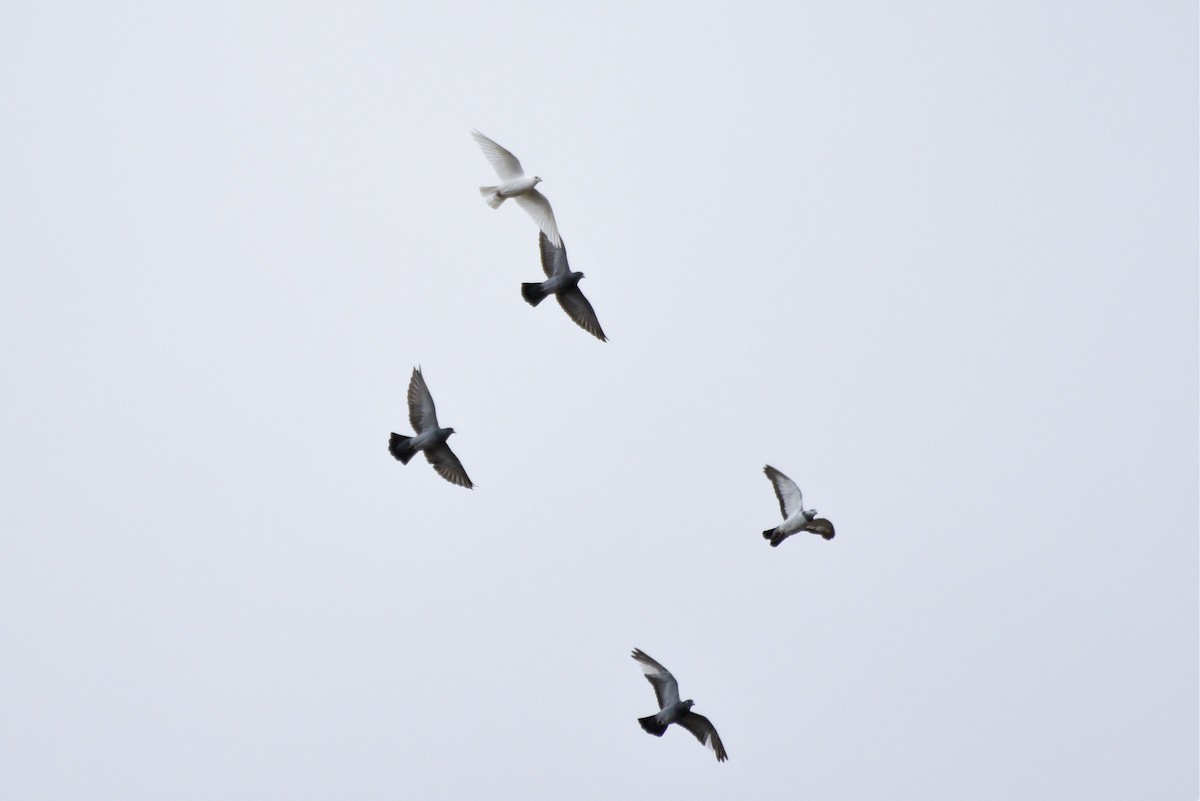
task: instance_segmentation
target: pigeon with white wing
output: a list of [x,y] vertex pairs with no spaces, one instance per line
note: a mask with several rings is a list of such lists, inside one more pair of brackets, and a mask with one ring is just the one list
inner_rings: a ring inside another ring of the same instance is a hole
[[565,245],[555,248],[544,232],[539,232],[539,246],[542,266],[547,279],[542,282],[528,282],[521,285],[521,296],[534,308],[549,295],[554,294],[560,306],[577,325],[602,341],[607,341],[593,308],[578,286],[585,273],[572,271],[568,263]]
[[780,504],[784,522],[777,527],[763,531],[763,538],[770,540],[771,547],[776,547],[789,536],[800,531],[806,531],[817,534],[827,540],[835,537],[834,525],[827,519],[817,518],[815,509],[804,510],[802,494],[796,483],[775,468],[768,465],[763,469],[772,484]]
[[437,421],[435,405],[420,368],[413,369],[407,396],[410,422],[416,433],[412,436],[404,436],[392,432],[389,443],[389,452],[398,460],[406,465],[418,451],[424,451],[426,457],[440,476],[451,483],[471,489],[473,485],[459,460],[445,442],[455,432],[454,428],[441,428]]
[[713,750],[719,762],[727,761],[728,755],[715,728],[707,718],[691,711],[694,700],[680,701],[677,681],[667,669],[639,649],[634,649],[631,655],[640,665],[647,679],[653,686],[660,709],[659,713],[638,719],[639,723],[646,732],[658,737],[662,737],[669,725],[675,723],[688,730],[704,745]]
[[512,153],[475,129],[472,134],[501,180],[500,185],[480,187],[480,192],[492,209],[498,208],[506,199],[513,198],[529,214],[555,247],[562,245],[552,209],[547,199],[534,187],[543,180],[537,176],[527,176],[518,160]]

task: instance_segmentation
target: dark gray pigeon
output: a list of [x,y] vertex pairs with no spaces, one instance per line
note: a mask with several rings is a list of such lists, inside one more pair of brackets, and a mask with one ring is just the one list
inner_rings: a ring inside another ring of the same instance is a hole
[[452,428],[441,428],[438,424],[434,402],[419,367],[413,369],[407,395],[410,422],[416,433],[411,437],[392,433],[389,442],[389,452],[398,460],[406,465],[418,451],[424,451],[426,457],[438,474],[451,483],[468,488],[474,488],[461,463],[445,442],[456,431]]
[[592,307],[578,287],[578,283],[585,275],[581,272],[572,272],[569,266],[565,246],[555,247],[549,240],[544,232],[539,232],[539,244],[542,267],[547,279],[543,282],[523,283],[521,287],[522,296],[530,305],[535,307],[550,294],[554,294],[562,308],[576,324],[602,341],[607,341]]
[[773,467],[766,465],[763,471],[772,483],[779,502],[784,522],[775,528],[763,531],[763,537],[769,540],[772,547],[776,547],[789,536],[800,531],[806,531],[816,534],[829,541],[835,536],[834,526],[828,519],[816,518],[816,509],[804,510],[802,494],[796,483]]
[[716,730],[708,719],[691,711],[693,700],[680,701],[678,685],[673,675],[661,665],[639,649],[634,649],[631,655],[640,665],[646,677],[653,687],[660,709],[659,713],[639,719],[639,723],[646,732],[658,737],[663,735],[671,723],[677,723],[693,734],[700,742],[713,750],[718,761],[723,762],[729,758]]

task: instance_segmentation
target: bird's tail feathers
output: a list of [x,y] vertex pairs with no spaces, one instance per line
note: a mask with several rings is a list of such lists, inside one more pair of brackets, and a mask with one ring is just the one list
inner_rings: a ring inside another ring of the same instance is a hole
[[498,186],[483,186],[478,189],[489,206],[494,209],[499,208],[506,198],[503,197],[498,194]]
[[532,282],[534,283],[522,283],[521,288],[521,292],[522,296],[531,306],[535,307],[548,295],[541,287],[540,283]]
[[777,547],[790,535],[781,533],[777,533],[776,530],[765,531],[763,536],[769,538],[771,547]]
[[774,533],[775,529],[771,529],[763,531],[763,537],[768,540],[771,539]]
[[411,445],[411,437],[400,435],[392,432],[389,442],[389,451],[394,458],[406,464],[410,461],[417,451]]
[[656,714],[642,718],[638,718],[638,722],[645,731],[655,736],[660,737],[664,734],[667,729],[667,724],[658,723]]

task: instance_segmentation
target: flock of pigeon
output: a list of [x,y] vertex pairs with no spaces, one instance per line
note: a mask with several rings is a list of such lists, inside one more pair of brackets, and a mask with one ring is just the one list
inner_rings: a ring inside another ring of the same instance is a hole
[[[577,286],[584,274],[571,271],[551,206],[545,196],[535,188],[542,178],[526,175],[518,159],[511,152],[477,131],[471,133],[500,178],[499,185],[479,187],[489,207],[498,208],[508,199],[514,199],[539,226],[539,252],[546,281],[521,284],[521,296],[534,308],[549,295],[554,295],[561,307],[577,325],[602,341],[607,341],[593,308]],[[449,482],[470,489],[474,485],[446,441],[455,429],[438,425],[434,401],[419,367],[414,368],[408,390],[409,419],[415,433],[410,436],[391,433],[388,451],[405,465],[421,451],[438,474]],[[637,648],[632,653],[654,690],[660,711],[638,720],[644,731],[661,738],[672,722],[689,731],[704,745],[713,750],[719,763],[728,759],[727,752],[714,726],[707,718],[691,711],[693,700],[680,700],[677,680],[664,666]],[[804,509],[802,493],[796,483],[769,464],[763,468],[775,491],[784,521],[762,533],[774,548],[790,536],[804,530],[830,541],[836,533],[830,520],[816,517],[816,509]]]

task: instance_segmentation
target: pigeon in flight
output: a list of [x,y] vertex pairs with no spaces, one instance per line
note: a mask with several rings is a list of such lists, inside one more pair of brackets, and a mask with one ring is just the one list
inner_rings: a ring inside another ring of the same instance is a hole
[[640,665],[646,677],[653,687],[661,710],[657,714],[638,719],[639,723],[646,732],[658,737],[663,735],[671,723],[677,723],[693,734],[700,742],[713,750],[718,761],[723,762],[729,758],[716,730],[708,719],[691,711],[693,700],[680,701],[677,681],[667,669],[639,649],[634,649],[631,655]]
[[823,518],[816,518],[816,509],[803,509],[802,493],[795,482],[773,467],[766,465],[763,470],[772,483],[779,502],[784,522],[775,528],[764,531],[763,536],[770,541],[771,547],[776,547],[789,536],[800,531],[808,531],[829,540],[835,537],[834,525],[828,520]]
[[424,451],[426,457],[438,474],[451,483],[471,489],[473,485],[459,460],[445,442],[456,431],[452,428],[441,428],[438,424],[434,402],[419,367],[414,368],[408,390],[409,420],[416,433],[411,437],[392,433],[389,442],[389,452],[398,460],[406,465],[418,451]]
[[498,208],[507,198],[513,198],[529,214],[555,247],[560,247],[562,243],[551,206],[546,198],[535,187],[542,179],[536,176],[526,176],[518,159],[510,152],[476,130],[471,133],[502,181],[499,185],[479,187],[489,207]]
[[530,305],[535,307],[550,294],[555,294],[559,304],[572,320],[583,329],[602,341],[607,341],[592,306],[577,286],[585,274],[581,272],[572,272],[569,266],[565,246],[554,247],[544,232],[539,232],[539,244],[542,266],[547,279],[543,282],[522,283],[521,294]]

